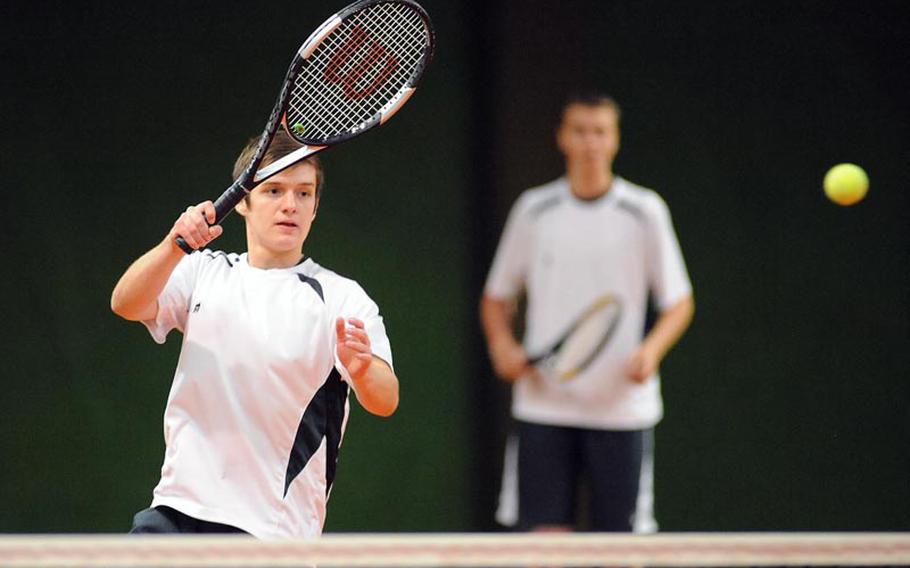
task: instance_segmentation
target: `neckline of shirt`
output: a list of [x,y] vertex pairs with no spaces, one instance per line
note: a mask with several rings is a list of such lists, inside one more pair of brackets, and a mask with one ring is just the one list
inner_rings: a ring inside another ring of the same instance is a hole
[[239,264],[248,269],[256,272],[268,274],[279,274],[291,272],[298,272],[301,267],[308,261],[313,260],[308,256],[303,254],[297,263],[291,266],[275,268],[261,268],[250,265],[248,258],[248,253],[245,252],[239,255]]
[[609,189],[604,194],[592,199],[586,199],[578,197],[572,190],[568,178],[564,176],[562,180],[564,188],[564,192],[569,198],[571,202],[582,207],[592,207],[610,204],[618,198],[616,194],[621,191],[624,180],[619,176],[614,174]]

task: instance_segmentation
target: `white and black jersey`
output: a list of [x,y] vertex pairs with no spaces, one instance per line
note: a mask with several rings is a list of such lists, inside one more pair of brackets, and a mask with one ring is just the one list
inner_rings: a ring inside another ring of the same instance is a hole
[[335,317],[363,319],[375,355],[392,365],[391,347],[377,306],[359,285],[307,259],[291,268],[263,270],[248,265],[247,256],[206,250],[189,255],[177,266],[160,296],[157,319],[144,322],[157,342],[162,343],[171,328],[183,332],[183,343],[164,415],[165,458],[151,506],[166,505],[198,519],[235,526],[260,538],[312,537],[321,533],[325,518],[325,509],[348,416],[349,375],[336,357]]
[[666,203],[655,192],[615,177],[610,190],[597,200],[585,201],[574,196],[565,177],[522,193],[511,211],[485,286],[485,295],[495,299],[512,299],[526,289],[527,297],[526,329],[522,344],[530,356],[545,351],[589,305],[604,294],[612,294],[622,305],[621,319],[609,343],[596,360],[574,379],[561,383],[531,376],[516,382],[513,391],[513,416],[528,422],[587,428],[618,429],[639,429],[653,427],[663,415],[659,379],[656,375],[642,384],[631,381],[625,374],[624,366],[643,338],[649,293],[662,312],[691,293],[691,286]]

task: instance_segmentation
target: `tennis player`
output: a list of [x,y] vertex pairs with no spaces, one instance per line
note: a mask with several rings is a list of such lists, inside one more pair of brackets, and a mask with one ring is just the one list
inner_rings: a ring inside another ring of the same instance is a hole
[[[361,406],[375,415],[389,416],[397,409],[399,384],[392,367],[391,347],[377,306],[357,283],[328,270],[302,253],[318,209],[323,173],[319,162],[314,156],[287,169],[254,188],[235,210],[245,219],[248,252],[239,254],[204,249],[223,232],[220,226],[209,226],[216,215],[211,201],[186,208],[163,240],[131,265],[114,288],[111,301],[113,311],[125,319],[144,323],[157,343],[163,343],[170,330],[177,329],[183,334],[182,346],[164,414],[165,453],[160,481],[153,491],[151,507],[135,515],[132,533],[204,532],[245,532],[260,538],[311,537],[321,533],[349,411],[348,394],[352,388]],[[262,166],[268,165],[301,146],[282,131],[271,144]],[[255,151],[255,139],[243,150],[234,167],[235,178],[246,167]],[[174,242],[179,235],[198,251],[186,256]]]
[[[566,163],[566,176],[523,193],[512,208],[492,265],[481,302],[481,318],[491,360],[498,375],[513,384],[512,414],[517,423],[517,441],[508,448],[497,520],[529,530],[568,530],[579,525],[575,509],[580,477],[587,476],[590,486],[590,527],[597,531],[656,531],[650,504],[651,446],[652,430],[663,415],[658,370],[661,361],[689,325],[694,311],[691,285],[667,207],[658,194],[613,174],[612,165],[620,144],[620,109],[612,98],[598,94],[572,97],[564,107],[555,138]],[[613,295],[623,308],[620,319],[603,352],[574,379],[561,383],[530,367],[528,353],[539,353],[553,344],[579,314],[603,295]],[[516,297],[525,290],[527,295],[526,331],[522,343],[516,339],[512,328]],[[653,328],[645,336],[645,323],[649,294],[655,299],[660,314]]]

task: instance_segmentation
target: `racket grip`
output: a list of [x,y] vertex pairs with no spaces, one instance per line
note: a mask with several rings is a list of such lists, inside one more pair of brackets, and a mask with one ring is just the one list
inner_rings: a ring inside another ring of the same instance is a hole
[[534,356],[528,356],[527,361],[528,365],[535,366],[547,357],[546,353]]
[[220,224],[244,197],[248,194],[250,190],[244,186],[241,180],[237,180],[226,190],[222,194],[214,203],[216,215],[214,224]]
[[[214,204],[216,214],[214,223],[211,226],[221,223],[230,213],[249,191],[244,186],[240,180],[237,180],[226,190],[217,199]],[[195,251],[182,237],[178,236],[175,240],[177,245],[188,255]]]
[[191,254],[195,251],[182,237],[178,236],[175,240],[176,244],[187,254]]

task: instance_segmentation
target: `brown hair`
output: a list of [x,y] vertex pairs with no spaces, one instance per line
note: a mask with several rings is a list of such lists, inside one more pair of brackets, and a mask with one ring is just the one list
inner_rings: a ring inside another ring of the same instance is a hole
[[[267,166],[303,146],[289,135],[283,128],[279,128],[264,155],[260,168]],[[235,162],[232,173],[234,180],[239,177],[252,159],[258,145],[260,137],[254,137],[249,140]],[[310,164],[316,172],[316,197],[319,198],[324,181],[324,174],[321,162],[316,154],[299,161],[297,165],[305,163]]]
[[565,112],[571,105],[579,105],[593,107],[606,107],[612,109],[615,113],[618,121],[621,117],[621,109],[617,102],[610,96],[600,92],[594,91],[587,91],[583,92],[576,92],[569,95],[565,100],[562,107],[560,115],[560,122],[564,118]]

